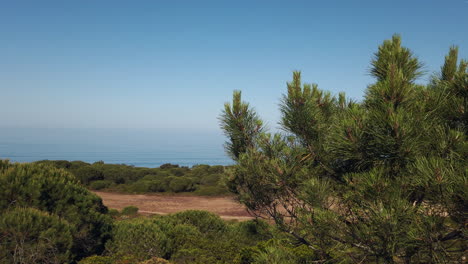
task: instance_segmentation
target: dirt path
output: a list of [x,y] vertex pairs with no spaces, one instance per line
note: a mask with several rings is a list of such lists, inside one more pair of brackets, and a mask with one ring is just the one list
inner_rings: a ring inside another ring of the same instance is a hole
[[230,197],[207,197],[195,196],[173,195],[162,195],[130,194],[126,194],[103,192],[94,192],[103,199],[103,203],[110,208],[118,209],[119,210],[127,206],[133,205],[139,208],[139,213],[146,214],[166,214],[173,213],[185,210],[204,210],[212,212],[227,220],[233,219],[240,220],[245,220],[252,219],[243,206]]

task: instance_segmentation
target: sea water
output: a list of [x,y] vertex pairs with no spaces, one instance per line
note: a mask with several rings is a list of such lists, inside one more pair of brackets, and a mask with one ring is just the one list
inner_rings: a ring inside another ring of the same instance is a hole
[[79,160],[91,163],[98,161],[115,164],[126,164],[141,167],[157,167],[166,163],[177,164],[181,166],[191,166],[199,164],[218,165],[229,165],[234,162],[226,155],[223,146],[225,139],[220,131],[208,131],[181,129],[101,129],[37,128],[0,128],[0,159],[8,159],[14,162],[30,162],[40,160]]

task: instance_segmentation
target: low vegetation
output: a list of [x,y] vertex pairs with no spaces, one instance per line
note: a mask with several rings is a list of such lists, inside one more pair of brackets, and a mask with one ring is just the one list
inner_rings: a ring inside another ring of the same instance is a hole
[[78,182],[74,176],[63,170],[48,166],[37,164],[12,164],[7,161],[0,161],[0,263],[7,263],[62,263],[66,260],[74,260],[94,254],[102,253],[106,242],[110,238],[112,227],[112,218],[108,215],[108,211],[99,197],[90,192]]
[[157,168],[136,167],[122,164],[106,164],[102,161],[91,164],[80,161],[70,161],[58,160],[54,161],[44,160],[35,163],[45,164],[64,169],[71,173],[84,185],[93,190],[103,190],[127,193],[153,193],[170,192],[174,193],[187,192],[207,196],[228,194],[228,190],[224,183],[224,177],[225,166],[196,165],[191,168],[168,164],[164,164]]

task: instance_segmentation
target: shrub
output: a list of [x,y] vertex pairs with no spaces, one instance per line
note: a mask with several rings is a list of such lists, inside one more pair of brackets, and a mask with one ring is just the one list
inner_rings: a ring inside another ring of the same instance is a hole
[[166,234],[162,232],[158,224],[150,219],[137,219],[127,220],[116,222],[112,234],[113,239],[106,246],[107,250],[114,255],[133,255],[139,260],[145,260],[154,257],[162,257],[166,252],[166,247],[168,240]]
[[31,208],[15,208],[5,212],[0,217],[0,259],[6,263],[42,263],[62,263],[69,262],[71,258],[72,236],[71,231],[72,227],[65,220],[61,219],[57,216]]
[[216,233],[220,232],[225,231],[227,227],[226,222],[222,220],[219,216],[213,213],[205,211],[193,210],[188,210],[170,215],[168,217],[173,223],[178,224],[187,224],[195,227],[202,233],[211,233],[215,232]]
[[270,229],[270,225],[266,222],[261,220],[251,220],[247,221],[239,222],[231,226],[234,232],[238,233],[240,237],[247,240],[247,242],[252,241],[268,240],[272,238],[272,234]]
[[163,180],[153,180],[148,182],[149,187],[149,191],[154,192],[164,192],[168,190],[169,190],[167,183]]
[[224,166],[218,165],[214,166],[211,166],[211,168],[209,168],[209,172],[213,174],[222,174],[224,171]]
[[142,180],[135,182],[134,183],[125,185],[127,187],[125,188],[127,192],[138,193],[145,193],[150,191],[150,185],[148,181],[140,181]]
[[156,180],[160,178],[157,174],[148,174],[144,176],[139,180],[144,181],[151,181]]
[[109,209],[108,211],[108,215],[113,216],[111,217],[116,217],[121,213],[116,209]]
[[167,250],[165,257],[169,259],[170,257],[171,259],[182,249],[197,247],[200,243],[199,242],[201,235],[200,231],[196,227],[186,224],[177,224],[173,226],[166,230],[168,239]]
[[108,239],[112,220],[110,216],[106,215],[107,209],[102,203],[102,199],[90,192],[79,183],[74,176],[68,173],[63,170],[37,164],[11,164],[6,161],[0,161],[0,213],[2,214],[13,207],[32,207],[51,214],[56,215],[65,220],[70,224],[73,230],[73,236],[72,255],[79,259],[83,257],[102,252],[104,248],[104,243]]
[[176,192],[191,191],[193,188],[192,182],[189,178],[185,177],[178,177],[172,179],[169,185],[169,189],[174,192]]
[[203,185],[208,185],[210,186],[217,185],[222,176],[219,174],[210,174],[202,177],[200,183]]
[[123,208],[121,214],[124,215],[136,215],[138,212],[139,208],[135,206],[128,206]]
[[209,174],[210,166],[208,165],[197,165],[192,167],[192,175],[196,177],[203,177],[201,176],[205,175]]
[[188,170],[185,168],[172,168],[169,170],[172,175],[177,176],[183,176]]
[[179,168],[179,165],[175,165],[168,163],[164,164],[163,163],[160,167],[160,169],[166,169],[175,168]]
[[83,166],[85,167],[81,167],[74,171],[74,174],[83,184],[87,185],[91,182],[100,180],[104,180],[104,176],[101,171],[97,169],[92,166]]
[[107,188],[111,186],[112,182],[108,180],[98,180],[90,183],[90,189],[97,190],[99,190]]

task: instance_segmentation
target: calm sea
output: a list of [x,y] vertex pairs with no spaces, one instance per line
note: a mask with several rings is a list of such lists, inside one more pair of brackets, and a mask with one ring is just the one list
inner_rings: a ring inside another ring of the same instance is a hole
[[197,164],[220,165],[232,165],[232,160],[226,156],[223,148],[224,138],[220,132],[165,130],[128,130],[102,129],[98,130],[88,129],[51,129],[1,128],[0,133],[0,159],[7,159],[17,162],[28,162],[47,159],[52,160],[80,160],[91,163],[102,160],[106,163],[123,164],[145,167],[157,167],[165,163],[178,164],[182,166],[192,166]]

